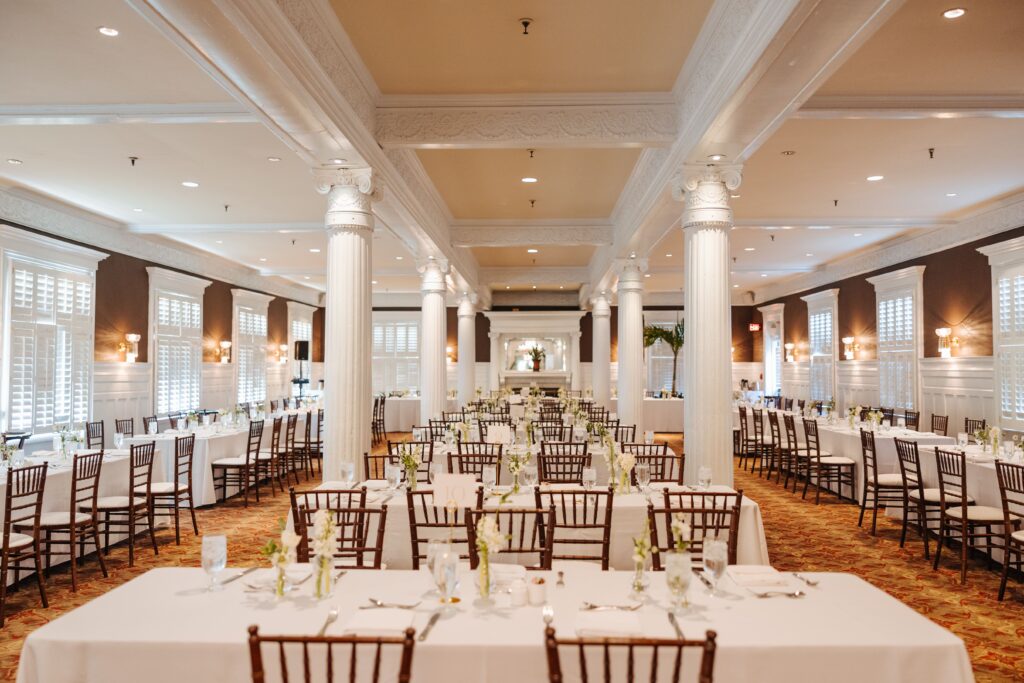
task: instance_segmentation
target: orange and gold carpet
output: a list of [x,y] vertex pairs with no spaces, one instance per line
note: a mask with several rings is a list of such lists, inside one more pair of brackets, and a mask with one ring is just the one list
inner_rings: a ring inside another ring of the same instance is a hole
[[[937,572],[924,560],[922,544],[916,539],[899,549],[899,526],[889,519],[880,518],[877,538],[857,527],[858,508],[829,497],[817,506],[753,475],[737,469],[734,485],[760,504],[772,563],[782,571],[836,571],[856,574],[958,635],[966,643],[978,681],[1024,681],[1024,586],[1012,582],[1005,602],[997,602],[998,574],[978,562],[971,564],[967,586],[961,586],[956,558],[949,554]],[[122,545],[112,550],[108,558],[110,577],[104,580],[94,559],[88,559],[80,574],[79,592],[70,592],[70,576],[66,570],[55,572],[47,584],[50,608],[42,608],[33,584],[27,582],[8,598],[6,626],[0,632],[0,680],[15,680],[19,655],[24,638],[41,625],[152,568],[160,566],[199,566],[200,542],[189,531],[183,534],[182,546],[174,545],[172,532],[159,532],[160,554],[156,556],[143,544],[134,568],[127,567],[127,550]],[[258,548],[273,533],[288,507],[287,495],[278,495],[246,508],[236,501],[198,512],[201,533],[225,533],[229,540],[229,562],[235,566],[261,563]],[[677,436],[672,445],[681,446]]]

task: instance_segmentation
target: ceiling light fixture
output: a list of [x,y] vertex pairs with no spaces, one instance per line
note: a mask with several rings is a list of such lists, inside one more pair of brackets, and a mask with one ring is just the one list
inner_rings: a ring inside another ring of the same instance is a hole
[[329,160],[329,163],[333,165],[339,165],[347,163],[347,160],[342,158],[333,158]]
[[194,181],[184,181],[180,184],[187,188],[195,188],[199,187],[199,183]]
[[649,273],[645,273],[644,276],[646,278],[650,278],[651,276],[651,274]]
[[796,154],[797,153],[793,150],[785,150],[781,152],[782,155],[787,156],[792,156]]
[[281,161],[281,157],[272,156],[267,157],[267,162],[277,162]]
[[536,290],[538,288],[536,287],[538,286],[534,285],[533,284],[532,289]]
[[766,278],[767,276],[767,274],[766,273],[762,273],[759,275],[763,278]]
[[529,248],[528,250],[527,248],[527,253],[532,254],[537,254],[539,250],[535,248]]
[[741,195],[737,194],[732,194],[729,196],[733,199],[737,199],[741,197]]
[[132,208],[133,212],[143,212],[143,209],[141,208]]
[[261,262],[266,262],[267,260],[267,258],[265,257],[260,257],[259,260]]
[[507,290],[511,289],[510,288],[510,286],[506,285],[505,288]]
[[709,155],[708,159],[709,158],[712,161],[719,161],[725,158],[725,155],[716,153],[716,154]]
[[102,35],[109,37],[116,37],[119,35],[119,31],[113,27],[102,26],[97,29]]
[[560,290],[564,289],[564,286],[561,286],[560,284],[559,288]]
[[809,252],[804,254],[806,255],[804,256],[808,257],[812,257],[813,255],[814,254]]
[[311,279],[310,276],[304,276],[305,281],[306,280],[310,280]]
[[223,240],[215,240],[216,244],[223,244]]
[[670,253],[668,253],[664,255],[666,258],[670,258],[674,255]]
[[376,280],[371,280],[371,284],[374,285],[378,284],[378,281]]
[[537,178],[533,177],[523,177],[520,182],[527,183],[536,183],[538,182]]
[[14,158],[7,158],[7,163],[14,165],[20,165],[23,163],[21,160]]
[[732,284],[733,288],[737,288],[740,286],[737,284]]
[[856,237],[861,237],[862,235],[862,233],[854,233],[853,236]]
[[943,17],[950,20],[954,20],[962,17],[966,14],[966,10],[962,8],[952,8],[943,12]]
[[950,192],[945,194],[945,196],[949,198],[956,197],[958,196],[958,193],[952,192]]
[[319,253],[322,251],[318,248],[310,248],[309,251],[311,253]]
[[395,256],[395,260],[401,261],[405,257],[401,256]]
[[871,175],[866,178],[867,181],[871,182],[875,182],[880,181],[884,179],[884,175]]
[[747,252],[752,252],[756,250],[756,248],[752,247],[748,247],[743,249]]

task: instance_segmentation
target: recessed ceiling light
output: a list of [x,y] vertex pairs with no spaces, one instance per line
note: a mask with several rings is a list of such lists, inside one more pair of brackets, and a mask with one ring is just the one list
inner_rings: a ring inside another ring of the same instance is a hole
[[650,278],[651,276],[651,274],[649,273],[645,273],[644,276],[646,278]]
[[741,195],[737,194],[732,194],[729,196],[733,199],[737,199],[741,197]]
[[713,154],[708,156],[708,158],[713,161],[719,161],[723,159],[725,155],[721,154]]
[[259,260],[261,262],[266,262],[267,260],[268,259],[264,257],[260,257]]
[[733,284],[732,286],[733,288],[737,288],[740,286],[737,284]]
[[311,279],[310,276],[304,276],[305,281],[306,280],[310,280]]
[[378,284],[378,281],[376,280],[371,280],[371,284],[374,285]]
[[506,285],[505,288],[507,290],[511,289],[510,288],[510,286]]
[[748,247],[743,249],[747,252],[752,252],[756,250],[756,248],[752,247]]
[[534,183],[538,182],[537,178],[533,177],[523,177],[520,182],[527,183]]
[[216,244],[222,244],[223,242],[223,240],[215,240]]
[[808,226],[808,230],[830,230],[832,226],[816,225],[811,225],[813,226]]
[[964,16],[966,12],[966,10],[962,8],[952,8],[943,12],[943,16],[944,18],[952,20],[960,18]]
[[958,193],[952,192],[948,193],[946,193],[945,196],[950,198],[959,196],[958,195]]
[[527,253],[531,254],[535,254],[538,253],[538,249],[534,248],[529,248],[528,250],[527,248]]
[[347,160],[342,158],[334,158],[329,160],[329,163],[335,165],[339,165],[347,163]]
[[14,165],[20,165],[23,163],[21,160],[14,158],[7,158],[7,163]]
[[310,248],[309,251],[311,253],[319,253],[322,251],[318,248]]
[[272,156],[267,157],[267,162],[277,162],[281,161],[281,157]]
[[561,290],[564,289],[564,286],[559,286],[560,291]]
[[109,37],[115,37],[119,35],[119,31],[113,27],[102,26],[97,29],[102,35]]
[[880,181],[884,179],[884,175],[871,175],[866,178],[867,181],[871,182],[875,182]]
[[396,260],[400,261],[403,260],[404,257],[402,256],[396,256],[395,259]]
[[141,208],[132,208],[133,212],[143,212],[143,209]]
[[862,235],[862,233],[854,233],[853,236],[856,237],[861,237]]
[[194,181],[182,181],[181,185],[188,188],[195,188],[199,187],[199,183]]
[[787,156],[792,156],[796,154],[797,153],[793,150],[785,150],[781,152],[782,155]]
[[804,256],[808,257],[812,257],[813,255],[814,254],[809,252],[804,254],[806,255]]
[[670,253],[668,253],[664,255],[666,258],[670,258],[674,255]]
[[762,273],[759,275],[763,278],[766,278],[767,276],[767,274],[766,273]]
[[538,288],[536,287],[538,286],[534,285],[533,284],[532,289],[536,290]]

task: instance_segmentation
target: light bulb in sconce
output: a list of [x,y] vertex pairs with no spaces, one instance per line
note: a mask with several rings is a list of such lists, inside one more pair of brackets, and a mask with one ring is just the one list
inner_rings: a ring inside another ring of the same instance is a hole
[[449,363],[455,363],[455,357],[454,350],[452,346],[446,346],[446,358]]
[[844,345],[844,354],[845,360],[854,360],[856,356],[856,352],[860,350],[860,345],[856,342],[856,338],[851,336],[843,337],[841,341]]
[[278,348],[278,356],[280,364],[286,364],[288,360],[288,348],[289,348],[287,344],[280,344]]
[[784,344],[785,354],[786,358],[786,362],[790,363],[795,362],[794,354],[795,344],[790,342]]
[[138,345],[141,339],[141,335],[137,333],[127,333],[125,336],[126,343],[122,345],[124,347],[126,363],[134,363],[137,361],[138,353]]
[[230,361],[230,349],[232,345],[232,342],[227,340],[223,340],[219,342],[219,349],[220,363],[225,364]]
[[959,346],[960,342],[959,338],[952,335],[952,329],[947,327],[937,328],[935,332],[938,338],[938,349],[941,358],[951,358],[953,347]]

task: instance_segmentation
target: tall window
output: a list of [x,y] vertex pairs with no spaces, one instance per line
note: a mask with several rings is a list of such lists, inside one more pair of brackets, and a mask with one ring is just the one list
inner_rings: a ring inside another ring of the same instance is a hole
[[239,403],[261,402],[266,400],[267,388],[267,312],[269,302],[273,297],[234,288],[235,330],[232,350],[235,367],[237,392],[236,397]]
[[921,315],[923,266],[915,266],[869,278],[876,290],[879,391],[880,406],[914,410],[917,404],[918,359],[922,354]]
[[415,391],[419,389],[420,377],[420,317],[418,312],[411,312],[407,315],[397,312],[392,314],[374,313],[373,328],[373,389],[375,393],[402,390]]
[[[1018,238],[977,249],[987,256],[992,270],[993,302],[993,355],[995,360],[996,382],[996,402],[999,426],[1005,429],[1019,430],[1024,429],[1024,239]],[[958,334],[954,327],[953,334]]]
[[763,317],[763,347],[765,390],[766,395],[776,395],[782,390],[782,374],[784,354],[783,339],[783,316],[784,304],[774,304],[758,308]]
[[[288,334],[288,341],[289,353],[292,360],[292,376],[296,378],[301,377],[306,379],[310,378],[313,329],[312,318],[315,308],[300,303],[289,301],[287,304],[289,321]],[[306,360],[298,360],[295,355],[295,344],[298,340],[308,342],[309,348]],[[301,387],[297,384],[292,384],[292,391],[294,395],[298,395]]]
[[[659,340],[647,348],[647,390],[654,392],[668,392],[672,389],[673,366],[675,362],[676,374],[676,392],[683,392],[683,372],[684,354],[681,348],[677,359],[673,357],[672,347],[663,340]],[[645,324],[667,329],[675,328],[676,323],[675,319],[651,319],[649,312]]]
[[151,360],[154,370],[154,400],[156,413],[181,412],[200,408],[202,370],[203,292],[210,282],[205,280],[155,267],[149,267],[150,297]]
[[11,431],[52,432],[59,426],[87,421],[90,416],[94,334],[94,287],[96,265],[106,254],[0,225],[3,249],[4,330],[3,396],[4,428]]
[[808,317],[810,364],[810,400],[827,401],[834,399],[835,375],[835,332],[837,312],[838,289],[833,289],[802,297],[808,304]]

